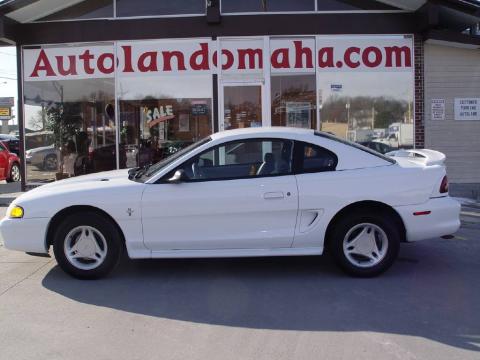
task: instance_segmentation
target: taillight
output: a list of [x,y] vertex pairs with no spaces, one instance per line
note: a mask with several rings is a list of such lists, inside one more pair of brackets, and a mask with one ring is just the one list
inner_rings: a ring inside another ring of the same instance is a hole
[[448,186],[449,188],[447,176],[444,176],[441,183],[439,191],[441,193],[448,193]]

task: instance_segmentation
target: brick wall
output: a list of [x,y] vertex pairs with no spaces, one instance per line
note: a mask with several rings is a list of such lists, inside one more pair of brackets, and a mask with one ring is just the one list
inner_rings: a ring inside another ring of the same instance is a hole
[[423,148],[425,143],[424,114],[424,45],[422,36],[418,35],[415,35],[414,40],[414,66],[415,68],[414,73],[415,79],[414,83],[415,89],[415,114],[414,118],[415,126],[415,148]]

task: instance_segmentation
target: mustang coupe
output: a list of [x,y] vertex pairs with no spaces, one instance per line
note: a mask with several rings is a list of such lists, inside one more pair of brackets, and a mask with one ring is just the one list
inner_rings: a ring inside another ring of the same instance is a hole
[[180,258],[320,255],[325,251],[330,252],[340,267],[354,276],[372,276],[380,274],[391,266],[397,256],[401,242],[411,242],[454,233],[460,227],[458,202],[448,196],[448,186],[443,154],[430,150],[397,151],[385,156],[365,147],[339,139],[329,134],[310,130],[282,128],[253,128],[226,131],[214,134],[177,152],[161,162],[140,168],[119,170],[76,177],[41,186],[18,197],[8,208],[7,215],[0,223],[0,232],[6,248],[47,255],[51,246],[58,263],[63,270],[77,278],[90,279],[103,277],[113,270],[125,248],[130,258]]

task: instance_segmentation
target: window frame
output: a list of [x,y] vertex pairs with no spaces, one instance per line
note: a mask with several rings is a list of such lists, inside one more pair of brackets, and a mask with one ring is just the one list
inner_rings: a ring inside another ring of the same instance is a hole
[[[336,168],[338,164],[338,156],[332,151],[320,145],[304,141],[296,140],[294,146],[294,159],[293,166],[295,175],[317,173],[328,172],[332,172],[336,171]],[[315,169],[305,170],[303,166],[304,166],[304,150],[306,146],[311,146],[316,147],[329,154],[334,158],[334,165],[332,169]]]
[[290,176],[295,174],[295,140],[286,138],[278,138],[263,137],[259,138],[251,138],[231,140],[214,145],[190,157],[170,171],[169,171],[154,183],[159,184],[172,184],[169,180],[177,170],[181,169],[184,165],[193,159],[199,157],[208,152],[216,149],[222,146],[225,146],[231,143],[242,142],[263,142],[265,141],[290,142],[292,147],[290,158],[291,165],[289,172],[280,174],[273,174],[250,176],[233,177],[201,179],[189,179],[181,182],[186,183],[195,183],[213,181],[229,181],[251,179],[258,179],[271,177]]

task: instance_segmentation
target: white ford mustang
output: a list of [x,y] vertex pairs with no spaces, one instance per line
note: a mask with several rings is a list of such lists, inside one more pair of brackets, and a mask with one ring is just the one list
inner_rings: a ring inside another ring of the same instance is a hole
[[410,242],[454,233],[460,227],[458,202],[449,197],[442,154],[431,150],[399,151],[388,157],[324,133],[290,128],[256,128],[227,131],[214,134],[149,167],[100,173],[77,177],[41,186],[18,197],[7,210],[7,216],[0,222],[0,232],[6,248],[33,253],[47,253],[51,245],[59,266],[73,276],[86,279],[99,278],[109,273],[116,265],[125,247],[130,258],[166,258],[319,255],[327,248],[343,269],[356,276],[374,276],[389,268],[397,256],[400,242]]

